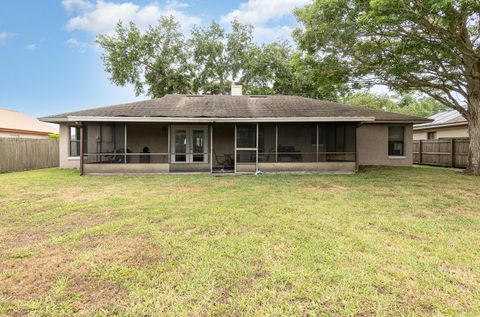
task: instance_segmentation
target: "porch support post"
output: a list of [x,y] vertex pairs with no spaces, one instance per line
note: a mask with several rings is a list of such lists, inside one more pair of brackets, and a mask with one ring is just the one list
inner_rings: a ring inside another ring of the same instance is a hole
[[256,128],[256,172],[260,171],[259,170],[259,161],[258,157],[259,151],[258,152],[259,135],[259,124],[257,121]]
[[357,171],[359,170],[358,155],[358,129],[361,125],[361,123],[358,123],[355,127],[355,140],[354,145],[355,143],[355,170]]
[[316,162],[319,163],[319,125],[317,122],[316,127]]
[[275,161],[277,164],[278,160],[278,124],[279,123],[275,124]]
[[234,127],[234,173],[237,173],[237,124],[235,124]]
[[125,123],[124,128],[124,149],[125,153],[124,158],[124,164],[127,164],[127,123]]
[[167,161],[169,165],[171,162],[171,124],[168,124],[167,133],[167,148],[168,146],[167,152],[167,156],[168,154]]
[[84,127],[83,122],[80,127],[80,176],[83,176],[84,174]]
[[210,172],[213,173],[213,122],[210,126]]

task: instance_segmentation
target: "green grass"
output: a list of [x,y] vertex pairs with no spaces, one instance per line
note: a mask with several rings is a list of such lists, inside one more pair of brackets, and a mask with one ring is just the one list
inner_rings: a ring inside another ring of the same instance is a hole
[[125,316],[180,315],[480,315],[480,178],[468,176],[457,170],[417,167],[413,168],[381,168],[354,175],[276,175],[229,177],[199,176],[131,176],[79,177],[76,171],[52,169],[0,175],[0,315],[70,316],[75,315],[121,315]]

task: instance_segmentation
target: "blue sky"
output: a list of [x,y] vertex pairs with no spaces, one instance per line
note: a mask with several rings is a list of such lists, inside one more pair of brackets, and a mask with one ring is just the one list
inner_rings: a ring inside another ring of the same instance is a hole
[[194,25],[205,25],[215,20],[225,25],[235,17],[247,23],[253,24],[256,28],[255,37],[258,42],[265,42],[277,38],[288,39],[296,22],[290,11],[294,8],[308,4],[310,0],[229,0],[217,1],[197,0],[183,1],[105,0],[101,1],[91,0],[2,0],[0,15],[0,107],[20,111],[35,117],[93,107],[119,103],[146,98],[145,96],[136,97],[130,87],[117,87],[111,84],[100,60],[101,51],[94,44],[95,35],[112,32],[117,20],[133,21],[142,27],[156,22],[160,15],[174,15],[182,23],[185,34]]

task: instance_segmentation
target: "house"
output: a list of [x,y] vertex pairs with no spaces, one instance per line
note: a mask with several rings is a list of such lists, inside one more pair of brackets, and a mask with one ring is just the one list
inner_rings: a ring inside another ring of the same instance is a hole
[[7,137],[33,138],[37,139],[48,138],[48,134],[58,133],[58,129],[52,126],[19,112],[11,110],[4,109],[0,109],[0,138]]
[[468,129],[468,123],[464,117],[456,110],[447,110],[428,117],[434,121],[426,123],[415,124],[413,128],[413,139],[416,140],[439,139],[446,138],[469,138]]
[[413,124],[429,122],[423,118],[344,105],[336,103],[293,96],[248,96],[236,95],[167,95],[161,98],[61,114],[45,117],[40,120],[60,124],[60,166],[64,168],[79,168],[82,174],[138,173],[199,172],[211,173],[222,172],[240,173],[263,172],[353,172],[360,166],[374,165],[407,166],[412,165],[412,142]]

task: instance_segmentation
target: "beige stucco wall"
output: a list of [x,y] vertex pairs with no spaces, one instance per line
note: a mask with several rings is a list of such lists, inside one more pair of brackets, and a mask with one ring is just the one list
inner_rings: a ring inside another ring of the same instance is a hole
[[60,134],[59,143],[59,156],[60,168],[79,168],[80,164],[80,157],[69,157],[69,132],[68,130],[69,124],[65,123],[64,124],[60,124],[59,129],[59,136]]
[[413,139],[416,140],[426,140],[427,138],[427,133],[430,132],[437,132],[437,136],[436,134],[437,139],[444,138],[465,138],[469,137],[468,133],[468,129],[467,126],[457,126],[455,127],[447,127],[431,129],[415,131],[413,133]]
[[147,164],[138,164],[132,163],[134,164],[84,164],[84,174],[125,174],[129,173],[136,174],[142,174],[165,173],[169,173],[169,164],[159,164],[155,163]]
[[357,150],[358,166],[373,166],[377,165],[382,166],[408,166],[412,165],[412,151],[413,129],[412,124],[400,124],[405,127],[405,157],[388,157],[388,127],[393,125],[391,124],[364,124],[357,129]]
[[263,172],[310,172],[333,173],[350,173],[355,171],[356,166],[355,162],[328,162],[310,163],[288,162],[283,162],[281,163],[259,163],[259,170]]

